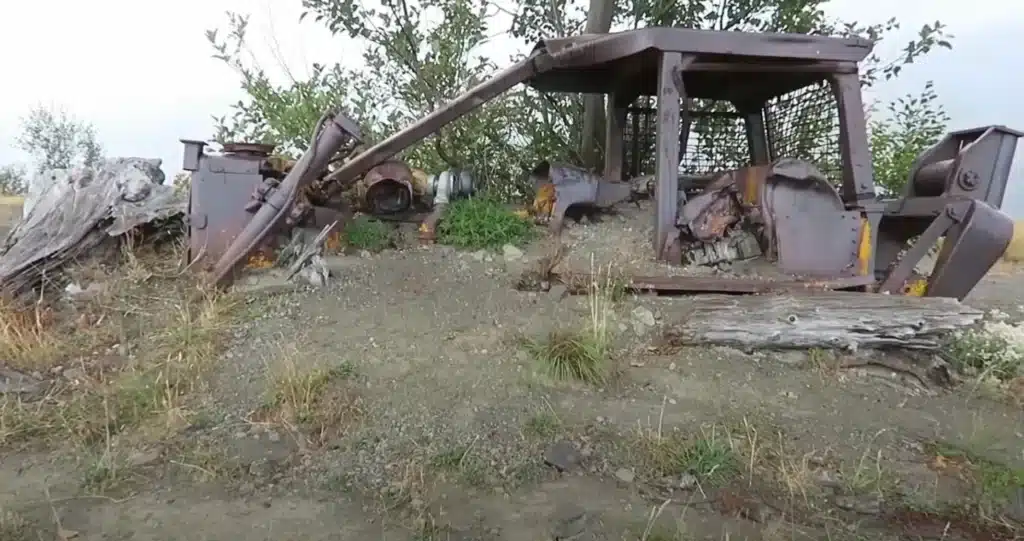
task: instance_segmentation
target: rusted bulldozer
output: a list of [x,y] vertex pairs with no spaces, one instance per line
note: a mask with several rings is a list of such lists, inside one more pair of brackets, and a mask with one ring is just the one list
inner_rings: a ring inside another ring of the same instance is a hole
[[[566,174],[556,166],[537,169],[538,191],[550,200],[543,204],[556,231],[569,207],[621,200],[634,190],[626,179],[646,176],[654,204],[652,247],[656,258],[680,264],[757,256],[774,264],[780,283],[897,293],[910,291],[929,296],[964,298],[1001,256],[1012,238],[1012,220],[999,210],[1020,133],[998,125],[953,132],[922,154],[909,172],[904,194],[878,194],[874,181],[857,65],[872,51],[872,41],[856,38],[704,31],[674,28],[649,28],[617,33],[542,40],[530,55],[412,125],[329,170],[337,155],[359,141],[359,129],[340,113],[327,113],[318,125],[310,147],[284,177],[261,185],[258,204],[244,211],[245,201],[215,203],[226,212],[248,212],[248,220],[208,255],[219,257],[213,269],[215,278],[226,281],[269,234],[312,213],[294,209],[309,184],[351,183],[398,153],[516,85],[527,84],[542,92],[600,93],[608,97],[604,171],[599,174]],[[943,239],[933,270],[925,277],[914,270],[939,239]],[[211,224],[209,202],[193,197],[193,224]],[[723,278],[693,290],[746,291]],[[771,278],[746,289],[760,291],[771,288]],[[717,140],[724,132],[733,136],[732,143]],[[258,159],[246,171],[260,173]],[[222,175],[235,166],[221,165]]]

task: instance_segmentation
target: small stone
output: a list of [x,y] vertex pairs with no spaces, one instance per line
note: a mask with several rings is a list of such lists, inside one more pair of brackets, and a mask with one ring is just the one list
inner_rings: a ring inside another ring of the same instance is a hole
[[503,256],[506,261],[516,261],[522,258],[524,254],[520,249],[513,245],[509,244],[505,244],[502,248]]
[[251,462],[248,468],[248,471],[251,476],[259,478],[264,478],[269,477],[272,472],[272,468],[270,462],[265,459],[261,459]]
[[618,480],[628,484],[633,482],[635,479],[635,473],[631,469],[625,468],[620,468],[615,472],[615,476]]
[[479,250],[472,253],[471,252],[470,257],[476,261],[480,262],[484,261],[487,255],[484,250]]
[[569,471],[579,464],[580,456],[575,446],[569,441],[562,440],[549,447],[544,456],[544,460],[547,465],[554,467],[561,472],[565,472]]
[[882,502],[880,498],[876,496],[859,497],[847,496],[839,496],[834,501],[835,505],[841,509],[867,515],[878,515],[881,511],[881,506]]
[[677,485],[678,488],[685,490],[689,490],[697,486],[697,479],[694,475],[687,473],[683,473],[679,478]]
[[555,284],[549,289],[548,293],[551,298],[555,300],[561,300],[568,295],[568,288],[563,284]]
[[816,478],[817,483],[824,487],[836,489],[841,488],[841,485],[836,475],[827,470],[817,471]]
[[70,368],[62,371],[62,376],[66,379],[72,381],[81,381],[86,378],[86,374],[84,370],[80,368]]
[[656,324],[656,320],[652,311],[645,307],[641,306],[637,306],[631,313],[635,323],[637,323],[646,327],[651,327]]
[[16,371],[7,369],[0,367],[0,394],[4,394],[8,393],[15,394],[34,394],[42,391],[42,385],[38,378],[34,378]]
[[554,517],[553,538],[557,541],[569,540],[576,538],[585,532],[587,523],[588,515],[585,509],[575,504],[559,504],[554,513]]
[[130,455],[128,461],[131,466],[136,467],[142,467],[153,464],[160,460],[161,456],[160,451],[152,450],[147,451],[144,450],[140,451],[136,451]]
[[670,371],[672,371],[676,370],[677,366],[674,362],[672,363],[670,363],[669,368]]
[[743,514],[746,518],[757,523],[766,524],[772,521],[778,516],[778,512],[772,507],[762,502],[752,502]]

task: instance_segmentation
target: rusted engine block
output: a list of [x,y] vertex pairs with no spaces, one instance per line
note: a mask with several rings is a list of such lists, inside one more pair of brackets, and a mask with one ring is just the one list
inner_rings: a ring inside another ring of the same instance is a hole
[[708,265],[763,256],[776,263],[781,272],[804,277],[843,278],[863,277],[865,285],[871,282],[871,221],[879,218],[882,210],[847,210],[838,192],[814,166],[798,160],[784,158],[767,165],[742,168],[717,174],[703,192],[686,202],[680,209],[677,221],[680,236],[668,249],[674,251],[673,259],[689,264]]

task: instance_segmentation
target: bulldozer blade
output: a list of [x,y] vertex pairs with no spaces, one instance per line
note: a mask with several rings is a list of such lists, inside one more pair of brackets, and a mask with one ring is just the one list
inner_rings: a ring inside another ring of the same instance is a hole
[[952,297],[963,300],[1003,256],[1013,237],[1014,222],[1008,215],[982,201],[971,200],[963,217],[947,233],[927,285],[925,296]]

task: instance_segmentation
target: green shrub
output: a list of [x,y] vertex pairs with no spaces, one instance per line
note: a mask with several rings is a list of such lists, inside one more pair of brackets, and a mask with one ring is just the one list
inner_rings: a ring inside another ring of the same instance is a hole
[[496,249],[508,244],[520,246],[533,239],[535,235],[534,225],[528,220],[516,215],[499,202],[488,198],[468,198],[451,203],[438,227],[438,242],[468,249]]
[[357,249],[377,252],[394,245],[393,231],[390,225],[366,216],[359,216],[344,228],[344,240],[347,245]]

